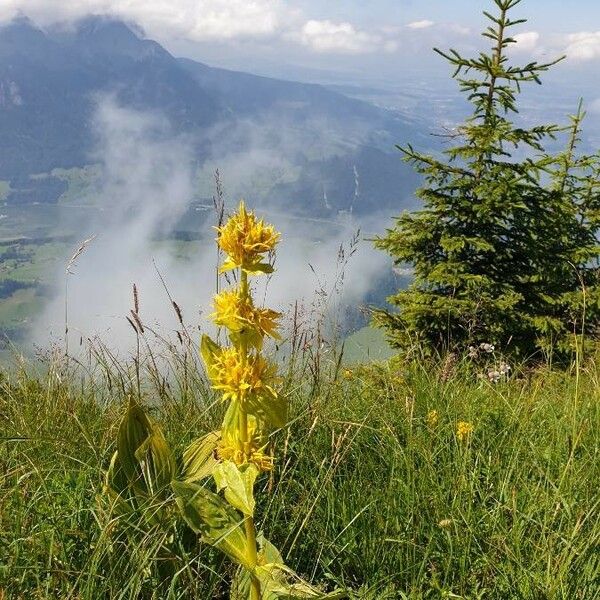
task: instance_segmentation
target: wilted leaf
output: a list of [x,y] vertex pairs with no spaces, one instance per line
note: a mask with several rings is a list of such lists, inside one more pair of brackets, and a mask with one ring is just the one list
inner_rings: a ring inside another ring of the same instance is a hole
[[202,336],[200,348],[201,355],[205,363],[209,376],[213,365],[215,361],[215,357],[221,352],[220,346],[213,341],[207,334]]
[[347,598],[347,593],[340,590],[328,593],[323,592],[303,580],[295,573],[284,565],[282,557],[277,548],[260,534],[257,538],[260,547],[259,558],[259,566],[251,571],[242,567],[238,568],[232,582],[230,590],[230,600],[250,600],[251,577],[252,573],[259,579],[261,586],[261,600],[333,600]]
[[215,457],[215,450],[221,438],[221,433],[218,431],[213,431],[193,442],[183,453],[183,473],[185,482],[192,482],[199,481],[211,475],[214,469],[218,464],[218,460]]
[[[281,565],[264,565],[256,568],[253,572],[259,580],[261,585],[261,600],[340,600],[348,597],[347,593],[340,590],[328,593],[323,592],[303,581],[289,570]],[[240,566],[233,579],[230,590],[230,600],[250,600],[251,580],[251,572]],[[294,581],[290,583],[291,576]]]
[[290,569],[280,564],[269,564],[255,568],[255,574],[260,580],[263,591],[263,598],[266,600],[276,600],[280,599],[295,600],[333,600],[347,598],[347,593],[340,590],[328,593],[323,592],[304,581]]
[[177,503],[185,520],[194,531],[202,536],[204,541],[218,548],[238,563],[249,569],[255,566],[249,559],[250,554],[243,524],[244,519],[240,518],[240,514],[215,493],[194,483],[189,483],[174,481],[172,487],[175,494]]
[[225,461],[217,465],[214,470],[213,475],[218,491],[225,490],[225,497],[228,502],[247,516],[253,516],[254,513],[255,503],[253,492],[254,484],[259,472],[257,467],[253,464],[249,464],[239,467],[231,461]]
[[239,566],[231,582],[230,591],[230,600],[251,600],[251,579],[250,572],[245,567]]

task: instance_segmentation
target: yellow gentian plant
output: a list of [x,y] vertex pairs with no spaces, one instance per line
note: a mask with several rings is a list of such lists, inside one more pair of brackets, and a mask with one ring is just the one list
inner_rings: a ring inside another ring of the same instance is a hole
[[[139,488],[145,501],[156,494],[162,502],[170,492],[187,524],[206,542],[218,548],[239,566],[230,587],[230,600],[329,599],[347,597],[343,592],[323,593],[298,577],[284,562],[278,550],[256,528],[254,486],[260,474],[273,469],[275,459],[269,450],[268,435],[272,430],[286,426],[287,402],[277,391],[277,366],[262,354],[265,337],[279,339],[277,324],[280,314],[270,309],[255,306],[249,278],[274,271],[267,258],[273,254],[280,235],[272,226],[259,219],[241,202],[237,211],[222,227],[217,227],[217,242],[226,257],[220,272],[236,271],[236,285],[217,294],[214,300],[213,322],[228,330],[229,344],[222,347],[206,335],[202,337],[201,352],[212,387],[221,394],[227,406],[221,429],[210,433],[192,443],[184,452],[179,472],[175,474],[175,462],[159,429],[137,405],[131,405],[120,429],[118,449],[108,474],[108,483],[119,500]],[[126,477],[122,477],[122,461],[127,462]],[[168,480],[170,491],[164,491]],[[140,489],[139,481],[146,482]]]

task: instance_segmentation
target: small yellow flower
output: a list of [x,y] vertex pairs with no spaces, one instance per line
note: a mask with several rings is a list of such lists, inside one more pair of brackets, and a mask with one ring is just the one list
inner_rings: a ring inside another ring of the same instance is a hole
[[272,309],[254,307],[250,294],[244,297],[237,291],[231,291],[225,290],[214,297],[214,305],[215,311],[211,316],[217,325],[226,327],[234,334],[248,333],[248,340],[256,347],[261,348],[263,336],[269,336],[280,340],[277,330],[277,321],[282,315]]
[[276,232],[273,226],[265,223],[262,219],[257,219],[254,213],[246,211],[244,202],[241,201],[237,212],[221,227],[216,228],[218,233],[217,240],[219,247],[226,253],[227,258],[221,268],[221,272],[239,267],[248,272],[271,272],[272,270],[268,264],[261,262],[264,254],[273,250],[280,237],[280,233]]
[[244,401],[248,396],[259,394],[275,397],[276,393],[270,384],[275,382],[276,366],[257,354],[250,354],[245,358],[236,347],[226,347],[213,354],[207,369],[214,388],[223,392],[223,400]]
[[430,410],[427,415],[426,418],[427,427],[434,428],[438,425],[439,421],[439,414],[437,410]]
[[353,378],[353,374],[352,370],[348,369],[344,369],[343,372],[343,376],[344,378],[349,380]]
[[452,519],[443,519],[439,521],[438,526],[442,528],[449,528],[452,524],[453,523]]
[[474,429],[473,423],[463,421],[459,421],[457,425],[457,437],[460,443],[466,440],[470,436]]

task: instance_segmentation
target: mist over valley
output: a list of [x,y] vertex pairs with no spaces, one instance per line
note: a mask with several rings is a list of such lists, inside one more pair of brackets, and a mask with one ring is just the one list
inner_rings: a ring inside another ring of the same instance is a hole
[[[77,273],[70,278],[71,329],[84,336],[111,332],[112,339],[130,343],[125,319],[133,281],[143,292],[147,317],[157,323],[170,318],[170,308],[156,269],[165,275],[193,321],[208,310],[215,264],[213,239],[215,179],[217,169],[228,211],[242,198],[285,232],[280,261],[287,267],[270,283],[284,312],[298,298],[310,303],[315,293],[335,280],[335,256],[360,230],[358,247],[347,267],[338,312],[351,314],[342,330],[349,331],[365,322],[358,307],[371,303],[381,305],[400,282],[389,261],[364,240],[384,232],[390,216],[418,206],[413,193],[420,180],[411,167],[401,161],[394,144],[408,144],[438,154],[447,142],[444,137],[465,115],[466,104],[456,95],[453,81],[404,74],[395,81],[378,79],[376,73],[303,83],[233,71],[174,56],[134,25],[110,17],[90,17],[66,24],[40,27],[24,16],[0,27],[0,225],[1,279],[0,326],[6,338],[29,347],[63,337],[65,264],[83,239],[98,236],[78,261]],[[528,107],[527,118],[564,117],[577,102],[570,88],[552,80],[544,94]],[[591,107],[584,144],[591,146],[598,141],[600,112]]]

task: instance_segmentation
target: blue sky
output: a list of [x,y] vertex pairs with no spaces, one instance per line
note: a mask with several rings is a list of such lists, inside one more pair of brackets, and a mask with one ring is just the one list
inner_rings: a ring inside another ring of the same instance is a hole
[[[299,2],[288,2],[288,4],[303,7],[307,14],[318,15],[322,18],[350,19],[360,23],[371,24],[390,22],[408,22],[426,19],[441,21],[450,21],[455,20],[465,24],[477,25],[482,19],[481,11],[493,9],[493,3],[486,0],[374,0],[370,1],[348,0],[331,0],[325,1],[303,0]],[[522,13],[530,16],[539,26],[559,31],[580,28],[585,25],[596,29],[600,28],[600,2],[595,0],[524,0],[520,6],[514,9],[515,13]]]

